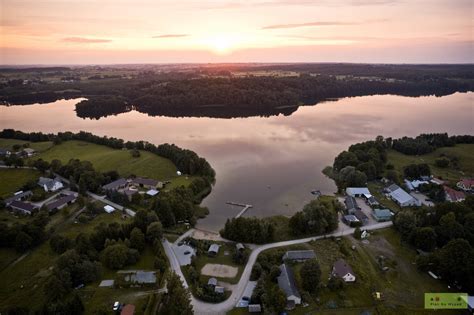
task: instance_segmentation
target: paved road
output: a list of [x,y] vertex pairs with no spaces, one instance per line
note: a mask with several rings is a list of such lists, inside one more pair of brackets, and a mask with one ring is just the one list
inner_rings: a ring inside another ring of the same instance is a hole
[[[353,234],[355,228],[348,228],[350,229],[338,230],[333,233],[325,235],[294,240],[273,243],[257,246],[251,253],[247,263],[239,281],[229,298],[225,301],[217,304],[207,303],[199,300],[192,296],[191,301],[196,315],[219,314],[223,314],[235,307],[235,306],[241,297],[249,280],[252,268],[259,254],[263,251],[274,248],[287,246],[309,242],[334,236],[340,236]],[[188,285],[182,272],[178,261],[168,241],[164,238],[163,243],[165,252],[168,257],[172,269],[182,280],[185,287],[188,288]],[[363,227],[367,230],[375,230],[390,227],[393,222],[384,222]]]

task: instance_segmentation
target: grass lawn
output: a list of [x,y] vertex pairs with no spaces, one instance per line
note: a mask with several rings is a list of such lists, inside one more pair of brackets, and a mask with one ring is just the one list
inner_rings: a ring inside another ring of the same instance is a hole
[[115,314],[112,309],[114,302],[118,301],[123,304],[135,304],[135,314],[143,314],[144,311],[147,305],[149,293],[143,292],[143,289],[139,288],[118,289],[112,288],[96,288],[94,289],[88,289],[80,290],[79,293],[84,304],[85,309],[84,314],[93,314],[100,311],[106,311],[106,314]]
[[40,177],[40,172],[30,169],[0,169],[0,197],[6,198],[18,190],[29,181],[33,180],[35,181]]
[[7,267],[7,266],[19,257],[21,256],[21,253],[18,253],[15,249],[7,248],[0,248],[0,271]]
[[21,140],[0,138],[0,148],[5,148],[12,149],[13,145],[17,144],[22,145],[28,143],[30,148],[31,148],[38,152],[41,152],[46,150],[53,146],[53,142],[49,141],[41,142],[30,142]]
[[136,158],[132,157],[128,150],[121,150],[109,148],[109,147],[81,141],[72,140],[57,145],[37,156],[45,160],[50,161],[57,158],[66,164],[70,159],[75,158],[92,162],[96,170],[103,172],[108,171],[115,170],[119,172],[121,176],[128,176],[132,174],[140,176],[163,180],[173,179],[177,177],[176,172],[176,166],[169,160],[149,152],[144,151],[140,151],[140,157]]
[[[462,177],[474,177],[474,159],[472,158],[474,155],[474,144],[458,144],[453,147],[446,147],[440,148],[431,153],[419,156],[406,155],[393,150],[388,150],[388,162],[394,165],[395,169],[403,175],[403,167],[409,164],[414,164],[427,163],[430,167],[432,174],[435,176],[455,183]],[[435,160],[443,155],[443,154],[449,158],[457,157],[459,160],[459,170],[450,167],[446,168],[440,168],[435,165]]]

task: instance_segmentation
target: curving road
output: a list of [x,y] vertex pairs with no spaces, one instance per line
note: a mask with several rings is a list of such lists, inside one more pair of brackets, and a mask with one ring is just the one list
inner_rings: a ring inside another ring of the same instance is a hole
[[[263,251],[274,248],[287,246],[309,242],[334,236],[350,235],[354,232],[354,228],[348,228],[350,229],[339,230],[333,233],[320,236],[306,238],[267,244],[256,247],[251,253],[247,263],[239,281],[231,295],[227,300],[217,304],[209,303],[201,301],[192,296],[191,297],[191,301],[196,315],[219,314],[223,315],[234,307],[240,299],[249,280],[253,266],[259,254]],[[188,288],[188,285],[180,267],[178,260],[170,246],[170,244],[165,238],[162,242],[172,270],[181,278],[185,287]],[[390,227],[393,222],[383,222],[363,227],[367,230],[375,230]]]

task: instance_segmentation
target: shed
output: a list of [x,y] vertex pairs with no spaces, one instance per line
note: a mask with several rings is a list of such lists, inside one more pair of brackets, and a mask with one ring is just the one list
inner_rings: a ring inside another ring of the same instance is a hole
[[259,313],[263,310],[262,309],[260,304],[250,304],[248,307],[249,314],[250,313]]
[[380,222],[389,221],[392,219],[393,213],[388,209],[375,209],[372,214],[372,215],[376,221]]
[[219,250],[219,245],[217,244],[211,244],[208,250],[208,255],[216,256],[218,254]]
[[314,250],[295,250],[293,251],[287,251],[283,256],[283,261],[287,260],[298,261],[304,261],[310,259],[316,258],[316,256]]
[[236,249],[239,251],[244,250],[245,248],[245,246],[241,243],[237,243],[236,245]]
[[107,206],[104,206],[104,211],[108,213],[111,213],[115,211],[116,209],[113,207],[109,205],[105,205]]
[[215,287],[217,284],[217,279],[213,277],[211,279],[210,277],[207,284],[210,286],[211,286]]
[[221,286],[215,286],[214,291],[215,293],[224,294],[225,292],[225,288]]
[[159,192],[159,191],[155,189],[151,189],[147,191],[146,194],[150,196],[154,196],[158,194]]

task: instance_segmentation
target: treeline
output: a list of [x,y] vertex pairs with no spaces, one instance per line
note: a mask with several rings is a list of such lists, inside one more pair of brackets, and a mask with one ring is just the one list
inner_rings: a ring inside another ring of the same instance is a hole
[[84,97],[88,99],[79,103],[76,110],[79,116],[96,118],[131,110],[127,104],[132,104],[137,110],[151,115],[188,116],[190,112],[198,113],[199,116],[226,117],[261,114],[270,115],[280,112],[283,106],[296,106],[302,104],[314,104],[329,98],[383,94],[392,94],[408,96],[447,95],[456,92],[465,92],[474,90],[472,78],[461,80],[450,80],[449,78],[463,75],[457,71],[442,70],[435,74],[400,75],[400,80],[389,80],[359,77],[360,73],[356,71],[354,75],[349,74],[343,80],[332,74],[323,73],[313,76],[306,70],[293,77],[272,77],[268,76],[248,77],[204,77],[198,68],[195,73],[184,75],[159,74],[139,75],[129,79],[111,78],[100,80],[89,80],[70,83],[54,83],[31,85],[6,86],[0,89],[1,100],[13,104],[28,104],[49,102],[63,98]]
[[450,147],[460,143],[474,143],[474,135],[450,136],[446,133],[438,133],[436,134],[422,134],[414,138],[406,137],[401,138],[393,140],[392,148],[397,151],[407,155],[420,155],[430,153],[434,151],[438,148],[445,147]]
[[464,202],[452,203],[440,203],[431,208],[422,208],[415,210],[404,210],[397,213],[394,219],[395,228],[400,232],[403,240],[424,251],[429,254],[418,256],[417,264],[420,269],[433,272],[439,275],[447,282],[452,285],[461,285],[463,290],[471,293],[474,292],[474,196],[468,196]]
[[4,129],[0,134],[0,138],[16,139],[34,142],[47,141],[52,141],[56,143],[71,140],[79,140],[107,146],[116,149],[121,149],[125,147],[129,149],[145,150],[169,159],[173,162],[182,173],[201,176],[207,179],[211,185],[215,178],[215,172],[210,165],[204,158],[200,157],[194,152],[190,150],[181,148],[173,144],[162,144],[157,146],[151,143],[145,141],[127,142],[121,139],[106,136],[102,137],[94,135],[92,133],[81,131],[79,133],[65,132],[61,132],[57,134],[47,134],[40,132],[24,133],[24,132],[11,129]]
[[0,222],[0,247],[5,248],[13,248],[20,252],[24,252],[34,247],[39,245],[48,238],[48,233],[45,229],[46,224],[49,222],[49,214],[45,211],[39,211],[33,218],[33,219],[26,223],[16,223],[11,226],[3,222]]
[[[338,224],[338,218],[337,216],[338,206],[329,201],[324,201],[314,200],[309,203],[300,211],[295,213],[288,222],[290,231],[293,236],[316,235],[320,235],[329,233],[336,229]],[[267,220],[253,217],[249,218],[245,217],[238,217],[240,218],[227,219],[225,226],[220,232],[221,236],[227,239],[239,242],[260,244],[275,242],[275,227],[272,222]]]

